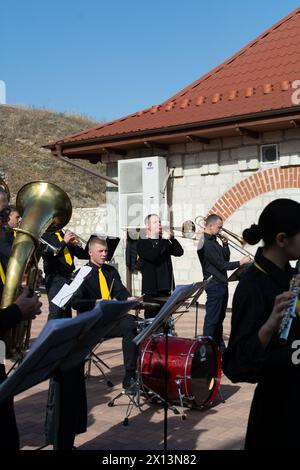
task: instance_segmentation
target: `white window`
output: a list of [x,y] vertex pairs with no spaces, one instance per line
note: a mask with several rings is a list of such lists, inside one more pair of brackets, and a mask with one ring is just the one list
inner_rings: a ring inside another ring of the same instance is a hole
[[261,145],[260,149],[261,151],[261,163],[264,164],[269,164],[277,163],[278,161],[278,145],[276,144],[270,144],[268,145]]

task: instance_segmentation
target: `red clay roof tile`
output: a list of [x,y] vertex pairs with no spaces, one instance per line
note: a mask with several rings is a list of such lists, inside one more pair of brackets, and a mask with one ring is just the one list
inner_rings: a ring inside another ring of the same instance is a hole
[[291,100],[291,83],[295,80],[300,79],[300,9],[298,8],[269,29],[230,58],[161,104],[155,105],[150,108],[111,122],[61,139],[55,143],[78,143],[92,139],[101,139],[105,137],[134,133],[148,130],[163,129],[176,125],[181,125],[249,114],[294,107]]

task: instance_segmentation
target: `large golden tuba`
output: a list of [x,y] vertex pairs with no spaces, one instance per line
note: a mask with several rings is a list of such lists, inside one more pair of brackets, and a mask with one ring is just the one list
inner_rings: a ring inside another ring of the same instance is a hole
[[[18,212],[22,215],[22,220],[13,244],[7,268],[5,284],[1,301],[1,309],[11,305],[19,294],[24,274],[27,279],[27,284],[30,291],[33,294],[36,288],[36,284],[38,275],[38,262],[42,252],[42,248],[39,240],[42,234],[46,231],[57,231],[67,224],[70,219],[72,212],[72,207],[71,202],[67,194],[60,188],[54,184],[41,181],[35,181],[27,184],[21,188],[17,195],[16,204]],[[22,355],[28,345],[25,343],[29,341],[30,332],[28,322],[22,322],[13,330],[11,330],[5,339],[8,358],[16,353]]]

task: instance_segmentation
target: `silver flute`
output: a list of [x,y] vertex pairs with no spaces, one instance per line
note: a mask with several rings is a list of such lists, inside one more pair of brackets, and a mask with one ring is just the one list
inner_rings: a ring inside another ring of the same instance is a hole
[[281,324],[279,331],[279,339],[282,344],[287,342],[293,320],[296,316],[296,313],[298,298],[300,292],[300,288],[296,286],[296,275],[300,273],[300,260],[298,260],[296,266],[296,273],[292,278],[290,282],[289,290],[294,294],[291,298],[288,307],[284,311]]

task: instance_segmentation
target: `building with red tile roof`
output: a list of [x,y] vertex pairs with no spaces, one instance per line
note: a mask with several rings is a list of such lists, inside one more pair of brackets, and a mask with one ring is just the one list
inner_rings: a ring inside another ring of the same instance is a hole
[[[70,162],[77,158],[85,158],[95,163],[99,161],[106,163],[107,175],[118,179],[119,191],[108,185],[106,195],[108,211],[108,233],[125,233],[130,224],[123,223],[131,209],[129,201],[145,201],[145,195],[150,199],[161,200],[162,192],[170,207],[170,225],[180,226],[184,220],[214,212],[222,216],[227,228],[240,235],[244,228],[255,222],[264,206],[276,197],[288,197],[300,201],[300,7],[263,33],[227,60],[164,102],[122,118],[58,140],[47,145],[53,154]],[[202,277],[193,242],[184,240],[185,256],[174,261],[176,281],[181,283],[197,281]],[[151,171],[146,171],[142,168],[152,169],[159,160],[167,169],[165,177],[161,179],[159,188],[154,191],[157,181],[152,180]],[[241,253],[232,250],[232,260],[240,259]],[[121,270],[124,263],[121,252],[118,260]]]
[[55,144],[61,145],[64,154],[69,156],[97,152],[106,154],[108,149],[130,149],[140,147],[144,141],[168,145],[181,142],[192,137],[201,139],[206,142],[213,138],[250,132],[258,133],[271,129],[294,128],[300,112],[300,85],[297,81],[300,77],[300,8],[298,8],[259,36],[227,60],[164,102],[108,123],[102,124],[92,129],[65,137],[46,146],[55,152]]

